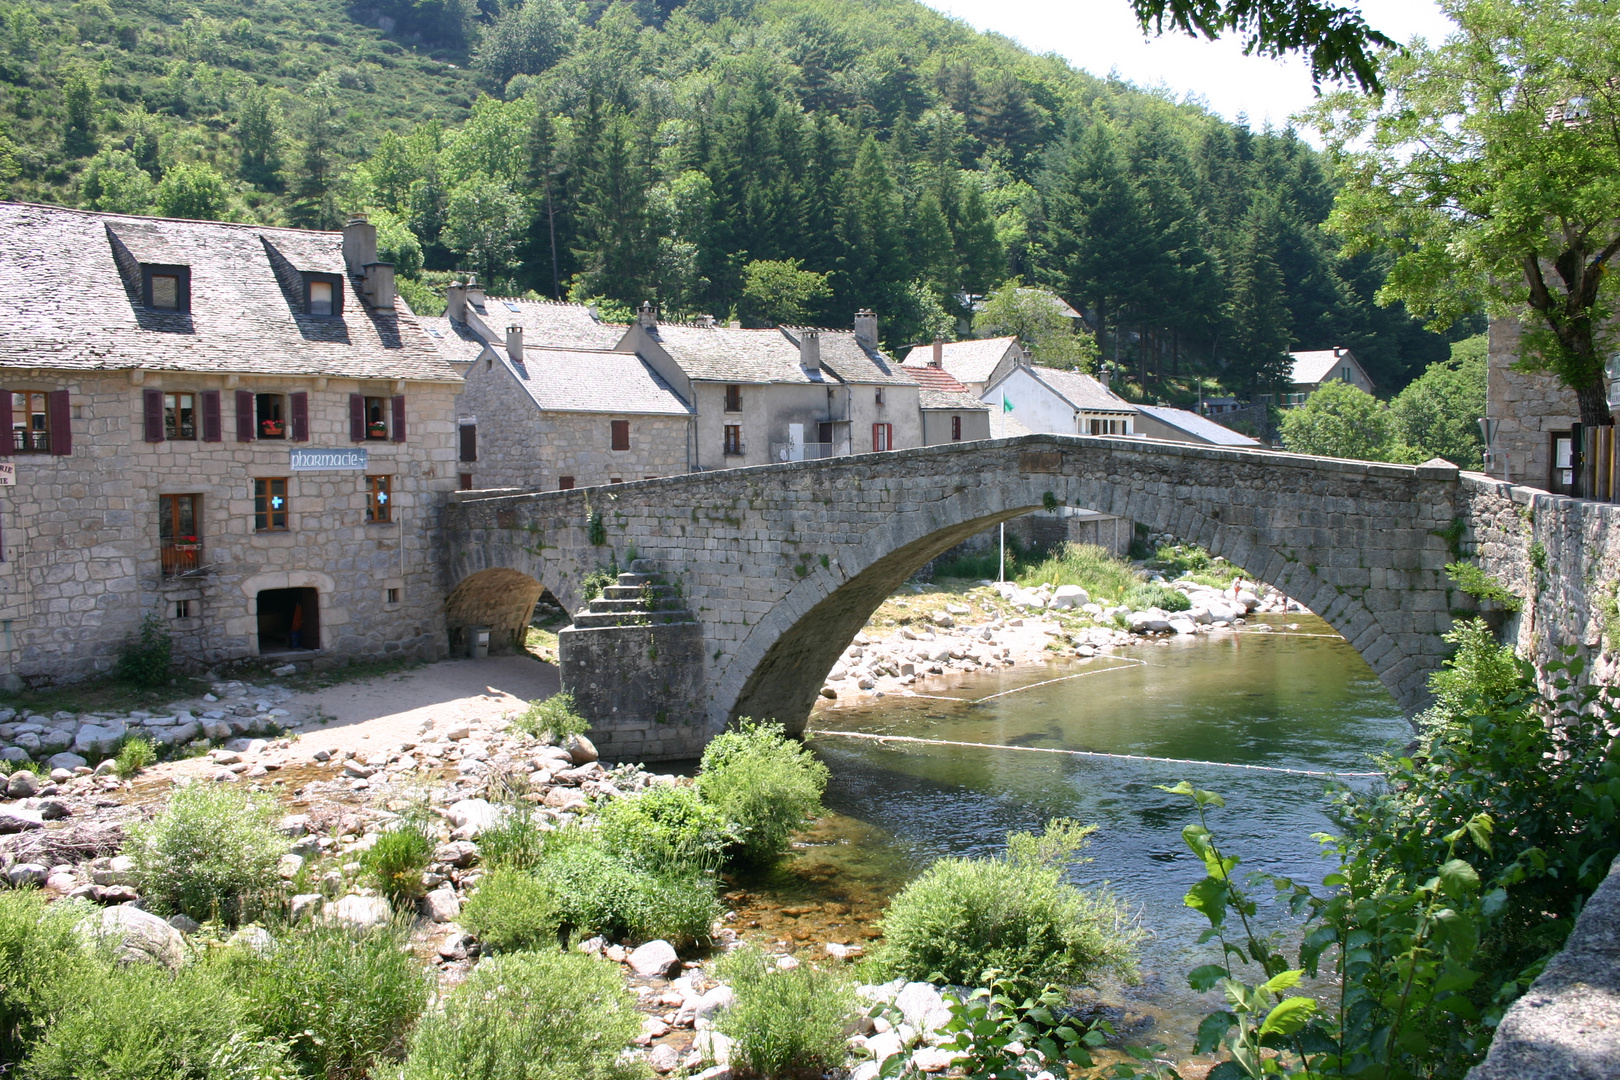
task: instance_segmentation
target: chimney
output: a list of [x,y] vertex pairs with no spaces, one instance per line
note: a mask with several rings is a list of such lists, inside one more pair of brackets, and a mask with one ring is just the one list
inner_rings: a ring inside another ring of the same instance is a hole
[[523,338],[524,332],[522,327],[514,325],[506,327],[506,347],[509,358],[515,364],[523,364],[525,359]]
[[447,303],[446,314],[452,321],[465,322],[467,314],[467,286],[459,281],[451,283],[447,288]]
[[638,310],[638,322],[640,326],[650,329],[656,328],[658,324],[656,309],[649,301],[643,301]]
[[821,367],[819,332],[814,330],[806,330],[801,332],[800,343],[800,358],[801,366],[807,371],[817,371]]
[[368,302],[373,308],[387,310],[394,308],[395,291],[394,264],[384,262],[370,262],[363,267],[362,290]]
[[342,249],[348,273],[358,276],[364,274],[364,266],[377,262],[377,231],[363,212],[354,212],[349,218],[342,230]]
[[476,281],[476,277],[470,276],[466,288],[466,302],[475,309],[482,309],[485,305],[485,293],[484,286]]
[[1334,347],[1333,352],[1335,359],[1341,358],[1342,351],[1341,347]]
[[944,340],[942,336],[936,335],[933,340],[931,357],[928,365],[935,368],[942,368],[943,352],[943,346]]
[[1095,377],[1105,390],[1109,388],[1111,376],[1111,371],[1107,364],[1100,364]]
[[854,334],[858,343],[866,349],[876,350],[878,346],[878,338],[877,317],[874,312],[869,309],[862,309],[855,314],[854,321]]
[[715,328],[717,324],[714,316],[710,314],[697,314],[694,320],[697,326],[705,328]]

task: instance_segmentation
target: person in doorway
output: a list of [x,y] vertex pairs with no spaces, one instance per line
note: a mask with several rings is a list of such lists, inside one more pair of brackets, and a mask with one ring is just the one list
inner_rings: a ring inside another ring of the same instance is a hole
[[303,614],[301,602],[295,604],[290,623],[289,642],[290,648],[299,649],[303,648]]

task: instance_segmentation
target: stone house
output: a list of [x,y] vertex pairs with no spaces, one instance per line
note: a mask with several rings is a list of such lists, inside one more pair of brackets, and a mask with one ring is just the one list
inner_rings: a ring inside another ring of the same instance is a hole
[[1265,447],[1260,441],[1224,426],[1191,411],[1161,406],[1136,405],[1137,416],[1134,422],[1135,434],[1149,438],[1208,445],[1239,447],[1255,449]]
[[877,316],[868,311],[857,313],[853,331],[803,328],[743,329],[716,325],[710,320],[692,324],[660,323],[647,303],[616,346],[643,359],[693,410],[690,466],[693,472],[923,446],[919,384],[878,348]]
[[940,367],[927,366],[908,369],[908,373],[920,384],[919,401],[922,414],[923,445],[930,446],[953,442],[990,439],[990,407],[976,398],[960,383]]
[[[1286,407],[1299,406],[1326,381],[1343,381],[1370,394],[1375,392],[1376,385],[1349,349],[1336,347],[1330,350],[1308,351],[1289,354],[1293,366],[1288,390],[1276,404]],[[1256,395],[1256,401],[1267,404],[1272,403],[1272,394]]]
[[903,364],[909,370],[930,366],[942,368],[977,397],[981,397],[988,386],[1001,380],[1018,368],[1031,366],[1032,361],[1027,351],[1015,336],[981,339],[966,339],[953,342],[936,341],[931,345],[920,345],[909,350]]
[[377,262],[375,228],[358,216],[339,233],[92,213],[39,205],[0,203],[0,361],[1,449],[14,467],[15,484],[0,491],[0,664],[12,685],[77,679],[110,668],[121,646],[152,615],[170,632],[177,656],[194,664],[268,655],[319,663],[342,657],[408,655],[434,659],[445,652],[439,525],[443,494],[456,486],[454,402],[461,380],[393,290],[392,266]]
[[1027,430],[1035,433],[1077,435],[1133,435],[1137,413],[1135,407],[1113,393],[1097,379],[1079,372],[1038,366],[1019,365],[989,384],[978,396],[992,408],[1011,415]]

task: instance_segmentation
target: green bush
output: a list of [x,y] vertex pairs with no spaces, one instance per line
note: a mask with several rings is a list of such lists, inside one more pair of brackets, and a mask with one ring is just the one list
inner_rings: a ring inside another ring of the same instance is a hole
[[1134,970],[1134,946],[1140,935],[1117,900],[1105,891],[1086,891],[1064,882],[1065,871],[1094,829],[1059,819],[1050,823],[1044,836],[1010,833],[1005,858],[939,860],[895,896],[882,919],[885,938],[876,962],[894,976],[959,985],[984,985],[991,969],[1011,986],[1037,989],[1047,983],[1064,986],[1086,983],[1107,974],[1130,978]]
[[531,736],[540,739],[560,742],[574,735],[583,735],[589,729],[589,722],[576,713],[574,700],[569,693],[560,693],[548,698],[531,701],[525,711],[513,718],[514,725]]
[[136,636],[123,645],[116,661],[115,674],[120,679],[141,687],[155,687],[167,684],[171,678],[172,658],[172,643],[165,621],[153,612],[143,618]]
[[288,1042],[289,1056],[306,1076],[336,1080],[374,1074],[377,1062],[399,1059],[406,1035],[426,1007],[431,988],[430,978],[409,948],[409,923],[402,922],[361,932],[337,924],[309,923],[283,931],[272,948],[261,954],[247,948],[233,949],[227,962],[248,1020],[268,1035]]
[[156,761],[156,754],[150,741],[138,737],[126,740],[120,748],[115,760],[117,773],[122,778],[128,779]]
[[48,992],[50,987],[70,980],[92,962],[72,927],[87,911],[81,904],[65,903],[47,906],[44,892],[34,889],[0,891],[0,1063],[18,1061],[44,1032],[50,1009]]
[[1081,586],[1099,603],[1110,598],[1117,598],[1139,582],[1132,568],[1100,546],[1068,543],[1040,562],[1019,567],[1016,579],[1020,584],[1030,588],[1048,582],[1054,586],[1068,584]]
[[599,838],[573,828],[554,834],[538,873],[557,899],[559,919],[565,928],[586,934],[599,933],[611,938],[638,941],[664,939],[679,947],[708,939],[714,920],[722,914],[713,878],[696,867],[652,869],[608,850]]
[[1164,585],[1153,583],[1140,583],[1127,590],[1120,603],[1134,611],[1150,608],[1158,608],[1166,612],[1176,612],[1188,610],[1192,607],[1190,599],[1183,593]]
[[785,852],[793,834],[822,809],[820,799],[827,782],[827,769],[808,750],[784,735],[782,726],[743,720],[740,728],[725,732],[710,742],[703,756],[697,785],[703,799],[720,811],[737,841],[733,853],[743,861],[764,863]]
[[724,956],[716,966],[716,977],[733,987],[737,1001],[717,1018],[716,1028],[736,1041],[730,1058],[760,1077],[776,1077],[812,1070],[818,1076],[842,1064],[847,1053],[845,1028],[857,1010],[852,984],[842,976],[805,965],[782,972],[754,946],[745,946]]
[[493,826],[482,833],[478,842],[480,863],[488,869],[507,868],[526,871],[534,869],[540,863],[546,834],[540,827],[532,806],[526,802],[519,802]]
[[699,866],[708,869],[716,867],[730,838],[725,817],[719,810],[704,801],[694,786],[659,784],[634,795],[613,799],[599,810],[600,832],[606,845],[620,855],[653,868],[664,867]]
[[477,937],[485,949],[494,952],[507,952],[556,948],[561,918],[558,905],[548,884],[526,873],[511,869],[500,869],[487,874],[479,883],[477,889],[462,907],[460,921],[467,931]]
[[407,816],[379,835],[377,841],[361,855],[362,868],[376,887],[396,905],[416,900],[425,894],[421,876],[431,860],[437,844],[422,821]]
[[288,841],[273,828],[278,811],[269,797],[241,793],[236,787],[198,782],[175,788],[166,807],[151,820],[131,827],[126,852],[134,859],[143,898],[160,914],[183,913],[201,922],[217,918],[231,924],[266,909],[278,890],[277,862],[288,849]]
[[484,961],[447,998],[443,1011],[425,1016],[413,1037],[401,1080],[632,1080],[644,1075],[642,1066],[619,1059],[624,1047],[636,1035],[641,1022],[617,968],[576,952],[514,953]]

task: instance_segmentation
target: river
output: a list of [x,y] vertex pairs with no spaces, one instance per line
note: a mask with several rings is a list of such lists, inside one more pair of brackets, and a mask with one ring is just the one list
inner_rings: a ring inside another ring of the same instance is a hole
[[[808,835],[797,860],[770,881],[754,883],[744,925],[791,942],[836,939],[840,922],[852,942],[870,934],[859,929],[904,882],[938,856],[999,854],[1008,830],[1036,829],[1056,815],[1099,825],[1085,862],[1070,871],[1076,884],[1113,888],[1138,914],[1149,935],[1141,946],[1142,983],[1101,990],[1133,1040],[1167,1042],[1176,1056],[1186,1055],[1197,1020],[1215,1004],[1188,991],[1183,973],[1213,956],[1195,941],[1206,923],[1181,900],[1203,869],[1183,845],[1179,830],[1194,818],[1189,802],[1155,789],[1185,779],[1223,794],[1227,805],[1210,822],[1221,843],[1250,871],[1262,870],[1318,884],[1327,870],[1311,834],[1333,828],[1323,802],[1324,776],[1035,752],[1034,748],[1159,757],[1326,773],[1365,772],[1372,754],[1410,741],[1411,730],[1391,697],[1349,644],[1314,616],[1258,616],[1237,633],[1167,639],[1098,657],[935,680],[925,697],[890,696],[867,706],[824,709],[812,717],[813,746],[832,774],[825,801],[833,812]],[[986,744],[973,747],[849,738],[838,732]],[[1271,926],[1285,925],[1281,912],[1270,910]]]

